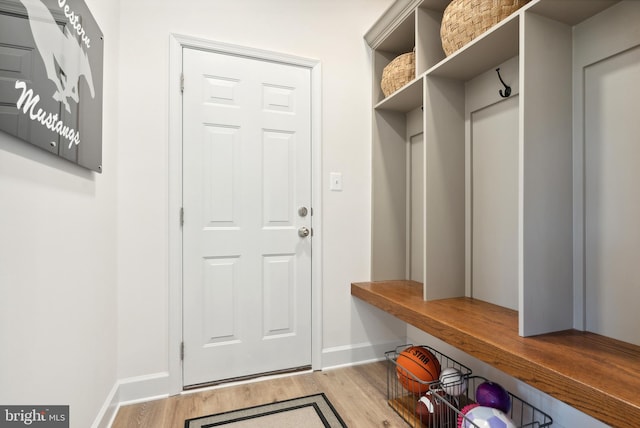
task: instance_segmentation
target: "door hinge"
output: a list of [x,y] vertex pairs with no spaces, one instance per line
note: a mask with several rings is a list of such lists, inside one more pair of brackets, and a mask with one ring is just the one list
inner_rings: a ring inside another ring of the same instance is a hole
[[184,73],[181,73],[180,80],[180,87],[181,93],[184,93]]
[[183,226],[184,224],[184,209],[182,206],[180,209],[180,216],[179,214],[180,220],[180,226]]
[[183,361],[184,361],[184,342],[181,342],[180,349],[180,360]]

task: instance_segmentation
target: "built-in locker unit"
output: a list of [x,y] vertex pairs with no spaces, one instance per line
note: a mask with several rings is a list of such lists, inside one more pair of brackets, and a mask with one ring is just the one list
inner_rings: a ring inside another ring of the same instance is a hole
[[[633,191],[640,180],[639,126],[633,114],[639,96],[640,2],[607,0],[533,0],[447,58],[441,46],[440,25],[448,0],[398,0],[365,36],[372,50],[373,93],[372,142],[372,281],[414,280],[423,284],[424,300],[468,296],[518,311],[520,336],[530,336],[569,329],[584,329],[639,345],[638,319],[633,302],[640,301],[639,263],[634,255],[640,253],[640,193]],[[382,70],[398,55],[415,50],[416,78],[386,98],[380,89]],[[505,84],[512,88],[509,96],[504,98]]]

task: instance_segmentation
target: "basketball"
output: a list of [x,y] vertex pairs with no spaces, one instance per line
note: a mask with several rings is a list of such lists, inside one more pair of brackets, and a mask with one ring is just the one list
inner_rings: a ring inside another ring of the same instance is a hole
[[439,380],[440,364],[436,357],[426,348],[418,346],[411,346],[400,353],[396,361],[397,365],[396,369],[398,378],[403,387],[408,391],[414,394],[422,394],[429,389],[428,383]]

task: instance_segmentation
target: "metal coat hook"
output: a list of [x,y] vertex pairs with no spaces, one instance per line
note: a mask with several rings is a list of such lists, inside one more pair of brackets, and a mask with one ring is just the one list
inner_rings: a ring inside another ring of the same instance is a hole
[[499,90],[499,93],[502,98],[506,98],[510,96],[511,94],[511,87],[506,84],[503,80],[499,72],[500,68],[497,68],[496,71],[498,75],[500,82],[505,86],[504,95],[502,90]]

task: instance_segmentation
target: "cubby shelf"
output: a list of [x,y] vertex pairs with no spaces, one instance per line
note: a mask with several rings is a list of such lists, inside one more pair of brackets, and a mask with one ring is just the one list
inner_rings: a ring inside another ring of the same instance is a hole
[[447,57],[427,71],[427,75],[450,78],[457,80],[466,81],[499,64],[517,55],[519,51],[519,14],[509,16],[489,31],[478,37],[466,46]]
[[406,113],[423,105],[423,77],[419,75],[419,77],[410,82],[403,87],[387,97],[375,106],[375,110],[386,110]]
[[376,282],[352,283],[351,288],[352,295],[426,332],[532,386],[614,427],[628,427],[640,419],[640,347],[591,333],[571,330],[527,338],[518,336],[518,312],[467,297],[440,300],[427,302],[422,299],[422,284],[412,281],[382,281]]
[[582,22],[612,6],[620,0],[592,0],[588,1],[580,0],[567,0],[557,1],[533,1],[522,10],[527,10],[546,17],[553,20],[573,26]]
[[[621,205],[608,204],[607,219],[624,210],[633,185],[622,188],[614,180],[602,191],[600,170],[616,170],[619,163],[640,159],[640,150],[627,157],[619,146],[617,156],[600,154],[618,140],[628,146],[638,132],[632,120],[622,121],[635,106],[634,99],[623,94],[628,87],[638,99],[635,70],[611,59],[625,55],[626,64],[638,65],[640,2],[629,0],[533,0],[448,57],[438,45],[440,23],[448,0],[398,0],[364,37],[372,49],[372,230],[370,283],[353,285],[351,293],[612,425],[640,418],[640,379],[638,371],[640,336],[630,325],[638,322],[633,302],[640,298],[639,283],[620,278],[637,277],[633,262],[627,262],[623,275],[618,270],[621,249],[605,250],[602,236],[630,235],[637,227],[637,219],[613,226],[595,222],[601,211],[596,202],[605,194]],[[415,48],[417,78],[385,99],[380,89],[381,70],[400,53]],[[470,304],[478,312],[472,329],[452,317],[452,312],[468,310]],[[502,345],[484,334],[495,333],[493,315],[508,324]],[[512,89],[511,97],[502,99],[497,90],[503,88],[495,71],[497,67]],[[594,369],[581,352],[605,359],[611,365]],[[640,234],[633,234],[633,245],[622,247],[629,254],[640,252]],[[562,354],[550,349],[547,356],[533,355],[552,345],[567,352],[568,358],[560,361]],[[398,306],[392,295],[405,292],[410,283],[409,299]],[[616,91],[604,91],[614,73],[619,80]],[[603,267],[609,270],[607,280],[599,276]],[[633,203],[640,207],[640,198],[633,196]]]

